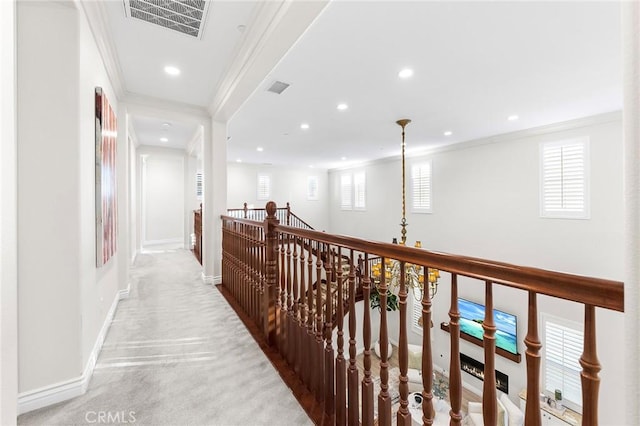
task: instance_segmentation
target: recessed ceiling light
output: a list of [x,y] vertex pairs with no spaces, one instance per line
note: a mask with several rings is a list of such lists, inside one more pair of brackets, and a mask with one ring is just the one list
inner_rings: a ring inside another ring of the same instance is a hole
[[164,122],[163,125],[163,127],[171,127],[171,123],[167,122]]
[[305,130],[308,129],[309,129],[309,124],[305,123],[302,123],[300,126],[300,128]]
[[237,163],[241,163],[242,161],[242,160],[238,158],[236,161]]
[[182,72],[177,67],[173,66],[165,66],[164,69],[165,73],[166,73],[171,76],[177,76]]
[[337,105],[337,109],[340,110],[344,110],[348,109],[348,105],[345,103],[341,103]]
[[348,158],[346,157],[341,157],[341,160],[344,161]]
[[309,165],[309,168],[314,168],[314,165]]
[[414,72],[412,69],[408,68],[404,68],[398,73],[398,77],[405,79],[410,78],[412,75],[413,77]]
[[259,152],[263,152],[263,147],[258,147],[255,149]]
[[444,134],[444,136],[450,136],[452,135],[452,131],[445,131]]
[[517,115],[510,115],[507,119],[510,121],[514,121],[519,119],[519,116]]
[[168,142],[168,138],[164,137],[161,137],[160,140],[162,142]]

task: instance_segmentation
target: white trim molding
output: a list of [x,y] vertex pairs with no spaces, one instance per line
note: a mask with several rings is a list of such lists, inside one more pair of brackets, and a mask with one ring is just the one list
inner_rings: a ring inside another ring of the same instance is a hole
[[213,277],[213,285],[217,285],[222,284],[222,276],[218,275]]
[[125,293],[128,297],[130,283],[126,290],[120,290],[116,295],[98,335],[83,372],[81,376],[68,380],[18,394],[18,415],[74,398],[83,395],[87,390],[99,355],[119,302]]
[[[203,271],[201,277],[204,284],[215,284],[215,277],[212,275],[205,275],[205,274]],[[220,281],[221,283],[221,278]]]

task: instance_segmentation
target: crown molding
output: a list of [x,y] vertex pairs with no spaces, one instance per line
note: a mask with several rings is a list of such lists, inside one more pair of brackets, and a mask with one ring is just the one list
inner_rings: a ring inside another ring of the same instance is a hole
[[234,54],[234,59],[227,69],[216,90],[212,101],[208,109],[212,116],[219,121],[228,121],[242,105],[260,85],[277,64],[317,18],[328,4],[329,0],[313,1],[272,0],[258,3],[251,20],[247,27],[246,35]]
[[210,115],[206,108],[190,104],[167,100],[154,97],[126,92],[122,100],[128,113],[137,114],[143,114],[172,119],[179,119],[183,121],[194,122],[201,122],[210,120]]
[[[472,148],[495,143],[498,143],[561,132],[575,130],[585,127],[615,122],[621,122],[622,118],[622,111],[614,111],[599,114],[531,128],[521,130],[488,137],[470,140],[446,145],[442,145],[406,155],[406,159],[425,157],[438,153]],[[361,168],[367,166],[397,161],[401,159],[401,155],[395,155],[387,157],[329,169],[329,173],[337,172]]]
[[115,46],[113,44],[113,38],[108,24],[104,7],[101,1],[79,0],[74,0],[79,7],[84,13],[87,20],[105,67],[106,71],[114,90],[118,100],[122,101],[127,93],[125,84],[122,75],[122,71]]

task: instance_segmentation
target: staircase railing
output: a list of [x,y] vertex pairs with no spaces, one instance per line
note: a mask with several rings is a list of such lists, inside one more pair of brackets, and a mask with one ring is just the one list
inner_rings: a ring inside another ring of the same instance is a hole
[[[300,228],[309,229],[315,229],[290,210],[292,209],[288,201],[285,208],[277,208],[275,215],[280,223]],[[249,208],[247,203],[245,201],[243,208],[229,209],[227,211],[227,216],[235,218],[249,219],[257,221],[263,221],[267,217],[266,208]]]
[[[458,300],[459,277],[466,277],[463,286],[482,285],[485,293],[483,407],[484,425],[496,424],[498,415],[496,394],[495,343],[496,328],[493,315],[493,290],[497,286],[510,288],[527,293],[528,330],[524,342],[526,347],[527,395],[539,395],[541,342],[538,333],[538,294],[575,302],[584,305],[584,350],[581,357],[582,375],[583,425],[598,425],[599,364],[596,348],[596,308],[624,312],[624,291],[622,282],[580,276],[480,259],[442,253],[314,231],[279,223],[275,202],[266,205],[267,216],[262,222],[223,215],[223,283],[263,331],[266,342],[277,348],[322,406],[330,424],[355,425],[391,424],[392,402],[389,392],[389,372],[387,347],[389,342],[387,311],[373,312],[365,301],[361,319],[350,314],[346,331],[343,320],[338,321],[336,347],[332,339],[334,309],[344,309],[342,304],[326,303],[337,294],[337,300],[347,299],[349,312],[355,312],[355,289],[362,286],[364,300],[368,302],[372,284],[369,258],[375,257],[439,269],[442,276],[440,286],[450,284],[449,318],[450,344],[449,377],[450,425],[461,425],[462,385],[459,347],[460,331]],[[408,371],[407,289],[404,274],[400,275],[399,290],[399,403],[396,416],[398,425],[411,425],[411,415],[408,408]],[[435,413],[433,401],[433,352],[431,344],[431,328],[423,327],[422,356],[423,424],[432,424]],[[376,414],[374,410],[374,373],[371,368],[372,318],[374,314],[380,316],[380,364]],[[541,423],[540,400],[528,397],[524,423],[531,425]],[[364,350],[362,379],[356,364],[356,329],[361,327]],[[422,324],[431,324],[432,302],[426,291],[422,299]],[[382,306],[386,306],[386,281],[383,273],[379,285]],[[325,296],[313,283],[324,280],[328,283]],[[438,292],[439,303],[445,303],[446,292]],[[345,349],[345,333],[349,339]],[[359,263],[364,270],[358,273]]]

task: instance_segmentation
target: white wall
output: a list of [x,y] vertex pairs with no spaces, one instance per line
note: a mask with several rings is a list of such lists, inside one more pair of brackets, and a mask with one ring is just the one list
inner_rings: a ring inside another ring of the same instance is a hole
[[16,173],[17,168],[16,123],[16,80],[15,76],[16,56],[15,18],[16,6],[14,1],[2,1],[0,5],[0,180],[0,336],[0,408],[0,425],[16,424],[17,406],[18,370],[17,279],[17,188]]
[[[440,151],[424,157],[408,159],[408,171],[411,164],[427,158],[433,161],[433,214],[408,214],[408,245],[419,239],[427,249],[618,280],[623,278],[623,234],[622,143],[620,114],[614,113],[541,129],[522,132]],[[539,217],[539,143],[588,135],[591,149],[591,218],[587,220],[544,219]],[[400,160],[375,162],[364,167],[367,179],[367,212],[340,211],[339,179],[344,170],[329,171],[330,197],[330,231],[383,241],[400,236],[401,198]],[[602,364],[600,402],[601,417],[617,425],[625,422],[616,389],[625,379],[620,347],[624,334],[623,314],[598,310],[598,342],[599,358]],[[523,340],[526,334],[527,296],[514,290],[494,286],[495,308],[518,315],[519,350],[523,355],[523,363],[517,364],[498,356],[495,368],[509,375],[511,395],[513,399],[526,383]],[[439,329],[439,322],[448,321],[449,277],[444,274],[434,303],[434,361],[447,368],[449,356],[449,335]],[[577,304],[553,300],[540,296],[538,310],[582,322],[583,312]],[[484,287],[481,281],[459,280],[461,297],[484,302]],[[461,352],[482,361],[482,349],[467,342],[461,342]],[[396,333],[390,337],[397,341],[397,319],[389,327]],[[419,343],[420,335],[410,332],[410,342]],[[473,386],[481,388],[481,382],[464,375]],[[407,144],[412,144],[408,133]]]
[[142,246],[167,243],[183,243],[185,239],[185,166],[186,156],[184,151],[175,149],[142,146],[137,150],[142,158],[141,177],[142,190],[141,194],[142,234]]
[[[228,191],[227,202],[228,208],[242,208],[245,202],[257,208],[264,208],[267,201],[257,201],[257,177],[259,173],[268,174],[271,178],[272,193],[269,201],[275,201],[278,207],[286,207],[286,202],[290,203],[292,212],[317,230],[326,230],[329,224],[328,211],[329,190],[328,185],[328,175],[326,170],[303,168],[296,168],[280,166],[266,166],[236,163],[228,163],[227,168],[227,185]],[[318,200],[307,200],[307,180],[309,176],[318,176]]]
[[[120,227],[117,254],[99,270],[95,265],[95,223],[94,88],[101,85],[117,114],[118,103],[85,17],[73,2],[19,2],[18,7],[18,139],[18,198],[19,348],[19,401],[22,411],[77,395],[86,389],[93,365],[121,287],[119,280],[119,262],[126,249],[126,235]],[[126,179],[126,147],[119,136],[118,179]],[[126,191],[118,194],[118,204],[127,209]]]
[[[82,366],[92,365],[106,333],[105,320],[112,309],[119,290],[127,285],[128,247],[126,243],[127,223],[127,174],[126,117],[121,113],[115,93],[110,81],[88,23],[82,11],[78,10],[76,14],[78,37],[78,60],[79,78],[77,84],[77,115],[74,119],[79,130],[78,148],[79,152],[75,167],[79,169],[79,184],[78,204],[80,221],[75,226],[74,232],[78,232],[80,243],[80,252],[78,258],[80,270],[82,349]],[[117,249],[115,255],[101,268],[95,267],[95,146],[93,142],[95,138],[95,104],[93,94],[96,86],[102,87],[118,119],[117,160],[118,233]]]

